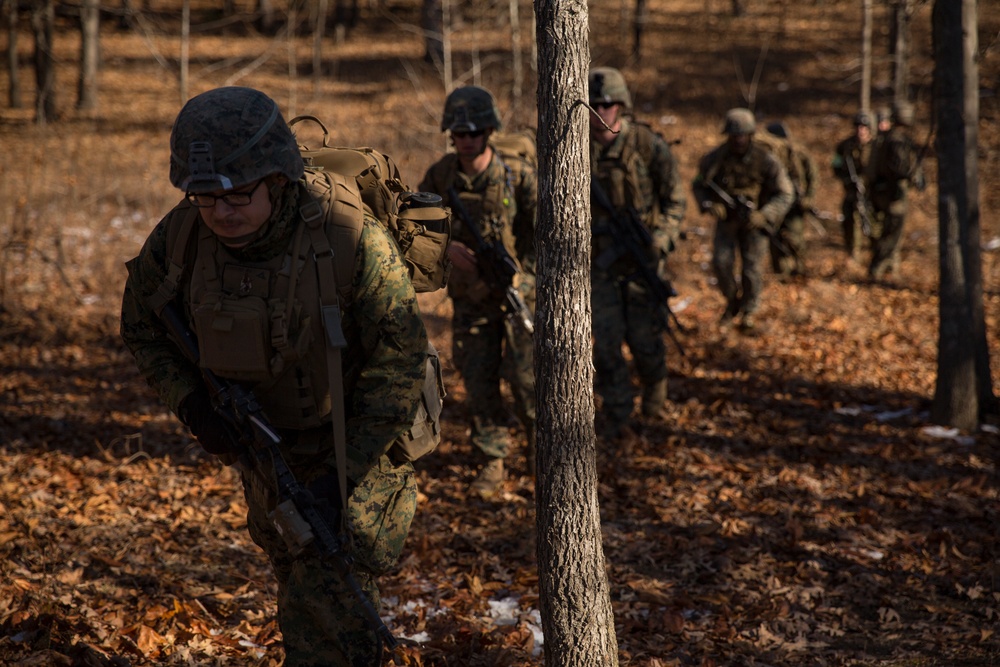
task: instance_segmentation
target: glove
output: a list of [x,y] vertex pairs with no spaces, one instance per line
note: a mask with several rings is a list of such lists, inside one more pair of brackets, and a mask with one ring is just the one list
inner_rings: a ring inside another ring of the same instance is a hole
[[724,220],[727,215],[727,208],[721,203],[707,200],[700,203],[701,212],[708,213],[719,220]]
[[770,227],[769,223],[763,213],[756,210],[750,212],[748,218],[748,225],[750,229],[764,231],[769,231]]
[[222,456],[234,453],[234,446],[225,420],[216,412],[206,389],[202,387],[197,389],[182,400],[177,413],[180,420],[186,425],[202,447],[209,453],[218,456]]

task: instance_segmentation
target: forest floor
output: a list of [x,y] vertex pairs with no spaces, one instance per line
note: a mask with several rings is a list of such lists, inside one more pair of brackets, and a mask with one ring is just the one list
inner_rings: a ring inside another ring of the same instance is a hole
[[[621,663],[638,667],[756,665],[1000,666],[1000,438],[995,421],[972,433],[939,428],[928,419],[937,373],[938,303],[937,178],[933,150],[927,153],[928,189],[913,198],[899,277],[875,284],[844,255],[837,221],[840,191],[827,170],[834,143],[850,132],[857,87],[849,82],[857,32],[853,2],[754,3],[740,20],[723,16],[729,2],[652,0],[643,60],[626,60],[618,8],[593,8],[593,62],[622,66],[636,91],[636,113],[672,140],[688,182],[699,156],[717,144],[724,110],[744,103],[733,63],[747,81],[765,51],[757,107],[764,118],[781,117],[817,160],[824,178],[816,203],[825,216],[808,224],[808,276],[782,282],[769,275],[759,329],[752,336],[716,327],[724,303],[710,275],[711,227],[688,203],[687,237],[672,260],[686,358],[671,350],[669,420],[636,423],[634,437],[616,445],[597,442],[600,512]],[[32,125],[30,109],[0,109],[0,140],[8,157],[0,167],[0,657],[0,664],[22,667],[85,665],[278,665],[282,655],[275,615],[275,586],[265,558],[249,539],[237,476],[204,455],[140,379],[116,331],[124,264],[176,197],[166,180],[167,134],[177,108],[175,83],[161,63],[175,48],[165,17],[152,14],[140,33],[106,29],[100,111],[76,113],[65,96],[62,119],[43,128]],[[466,493],[473,478],[462,383],[450,361],[449,301],[442,293],[421,296],[428,328],[446,363],[445,442],[418,464],[420,504],[401,562],[383,582],[384,619],[406,641],[396,665],[530,667],[543,664],[533,523],[535,492],[519,447],[499,499],[484,502]],[[265,37],[200,35],[193,48],[195,82],[200,89],[229,82],[265,88],[292,114],[315,111],[330,120],[334,143],[384,146],[414,183],[444,145],[436,124],[443,93],[412,32],[377,30],[363,16],[361,25],[334,53],[322,82],[310,83],[308,37],[290,65],[281,57],[238,75],[258,54],[285,53]],[[1000,357],[1000,180],[1000,57],[995,46],[1000,12],[983,10],[981,40],[983,93],[980,160],[985,307],[992,358]],[[492,30],[472,30],[487,21],[470,10],[455,56],[497,90],[510,81]],[[929,132],[929,6],[914,17],[919,143]],[[69,29],[59,33],[62,90],[72,90],[75,45]],[[418,8],[401,2],[376,16],[412,26]]]

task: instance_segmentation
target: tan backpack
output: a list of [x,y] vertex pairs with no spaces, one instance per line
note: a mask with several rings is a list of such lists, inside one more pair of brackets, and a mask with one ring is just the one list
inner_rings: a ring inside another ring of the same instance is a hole
[[323,142],[321,147],[313,149],[300,145],[300,151],[308,171],[328,171],[354,178],[364,203],[374,217],[384,224],[397,243],[416,292],[431,292],[446,286],[451,267],[447,257],[447,248],[451,238],[451,212],[437,195],[412,191],[403,183],[398,169],[392,158],[372,148],[338,147],[330,145],[327,127],[316,116],[300,115],[288,122],[291,127],[302,121],[310,121],[319,125],[323,132]]

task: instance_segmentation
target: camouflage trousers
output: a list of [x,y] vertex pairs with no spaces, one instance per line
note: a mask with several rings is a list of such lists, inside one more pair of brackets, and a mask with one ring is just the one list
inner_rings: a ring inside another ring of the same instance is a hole
[[805,217],[806,213],[800,205],[795,204],[788,213],[776,233],[777,242],[770,242],[770,253],[773,272],[781,275],[801,274],[805,272]]
[[[510,453],[511,444],[501,390],[501,379],[507,379],[514,401],[515,413],[527,432],[529,438],[533,438],[536,417],[533,360],[533,343],[531,335],[507,317],[497,304],[470,303],[457,299],[454,303],[453,332],[453,360],[462,376],[466,391],[466,407],[471,420],[471,442],[486,458],[504,458]],[[532,302],[526,298],[530,308]]]
[[602,398],[602,410],[608,424],[626,424],[633,410],[636,394],[632,384],[630,370],[623,353],[623,343],[628,345],[644,394],[667,379],[666,348],[655,304],[648,291],[634,282],[626,282],[623,276],[605,274],[595,269],[592,275],[592,326],[594,342],[595,390]]
[[[268,555],[278,582],[277,606],[285,653],[284,667],[378,667],[381,663],[381,645],[374,632],[369,629],[362,607],[343,578],[328,561],[321,559],[310,547],[297,556],[292,555],[269,517],[276,504],[274,491],[258,477],[243,474],[243,482],[248,508],[248,529],[253,540]],[[397,466],[385,455],[355,486],[348,501],[354,563],[352,574],[376,610],[381,604],[375,576],[384,572],[397,561],[415,511],[416,489],[412,464]],[[333,527],[341,526],[336,474],[320,461],[292,466],[298,481],[313,491]]]
[[[763,277],[763,264],[768,251],[769,239],[762,231],[750,229],[738,221],[718,220],[714,237],[712,265],[720,290],[727,301],[727,306],[734,312],[753,313],[759,309],[764,282]],[[736,274],[737,253],[741,260],[741,273],[738,280]]]
[[869,274],[876,278],[881,278],[887,272],[898,273],[898,267],[900,259],[899,248],[903,235],[905,219],[908,208],[906,192],[902,191],[892,198],[880,196],[877,192],[872,201],[875,217],[881,224],[880,234],[872,242],[873,252],[869,268]]

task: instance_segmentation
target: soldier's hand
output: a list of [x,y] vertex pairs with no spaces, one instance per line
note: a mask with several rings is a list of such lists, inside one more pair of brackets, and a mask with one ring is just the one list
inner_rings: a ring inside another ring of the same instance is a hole
[[471,281],[478,278],[478,263],[476,255],[469,247],[462,243],[457,241],[453,241],[449,244],[448,251],[448,257],[452,264],[454,270],[462,274]]
[[234,446],[225,420],[216,412],[206,389],[199,388],[184,398],[178,410],[178,417],[190,430],[199,443],[208,453],[218,456],[228,455],[234,453]]
[[727,208],[721,203],[707,200],[700,203],[701,211],[704,213],[708,213],[719,220],[725,219],[727,214]]
[[750,229],[762,231],[766,232],[770,230],[770,226],[764,214],[757,210],[749,212],[748,219],[748,225]]

